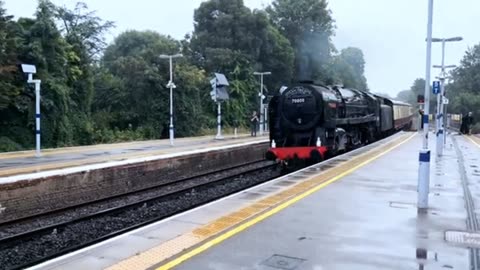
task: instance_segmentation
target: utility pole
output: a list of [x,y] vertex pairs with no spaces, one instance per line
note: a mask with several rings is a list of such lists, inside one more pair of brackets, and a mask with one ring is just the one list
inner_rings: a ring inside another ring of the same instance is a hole
[[170,90],[170,112],[169,116],[170,120],[169,129],[169,133],[170,145],[173,146],[174,144],[174,134],[173,113],[173,89],[177,87],[176,86],[173,82],[173,58],[178,58],[184,56],[181,54],[169,55],[165,55],[163,54],[159,56],[162,59],[169,59],[170,71],[170,79],[167,85],[167,86]]
[[260,90],[259,94],[260,100],[260,107],[259,111],[260,115],[260,128],[259,132],[262,136],[265,130],[265,117],[264,106],[263,101],[265,97],[263,93],[263,79],[264,75],[271,75],[271,72],[255,72],[252,74],[259,76],[260,76]]
[[428,122],[429,118],[430,85],[431,52],[432,42],[433,7],[433,0],[428,0],[428,9],[427,32],[426,65],[425,88],[424,94],[425,98],[425,102],[423,120],[424,125],[423,128],[423,146],[419,153],[419,166],[418,191],[417,207],[419,211],[425,211],[428,207],[429,182],[430,170],[430,151],[428,148],[428,136],[429,126]]

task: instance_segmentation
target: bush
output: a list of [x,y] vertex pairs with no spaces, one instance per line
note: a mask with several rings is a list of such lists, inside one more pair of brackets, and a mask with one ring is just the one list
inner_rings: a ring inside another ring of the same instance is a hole
[[480,132],[480,123],[476,123],[472,128],[472,134],[479,134]]
[[8,138],[3,136],[1,137],[0,138],[0,152],[4,152],[17,151],[23,150],[23,149],[20,144],[19,144]]

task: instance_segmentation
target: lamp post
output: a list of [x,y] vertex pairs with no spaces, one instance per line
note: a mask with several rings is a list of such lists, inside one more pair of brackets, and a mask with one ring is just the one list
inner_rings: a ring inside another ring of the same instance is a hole
[[41,153],[41,130],[40,123],[41,119],[40,108],[40,100],[41,96],[40,92],[41,86],[41,80],[35,79],[33,79],[33,74],[36,74],[36,67],[33,65],[26,64],[22,64],[21,67],[23,72],[28,75],[28,78],[27,83],[36,85],[35,86],[35,111],[36,133],[36,150],[35,155],[36,157],[40,157]]
[[418,193],[417,206],[418,210],[424,212],[428,207],[429,182],[430,168],[430,152],[428,148],[428,135],[429,127],[428,123],[430,92],[430,81],[431,57],[432,35],[433,13],[433,0],[428,0],[428,11],[427,30],[426,63],[425,89],[424,93],[425,99],[425,103],[423,119],[424,126],[423,127],[423,146],[419,153],[419,170],[418,187],[417,189]]
[[159,56],[162,59],[169,59],[170,71],[170,79],[167,85],[168,88],[170,88],[170,112],[169,137],[171,146],[175,145],[174,144],[174,135],[173,114],[173,89],[177,87],[175,85],[173,82],[173,58],[178,58],[184,56],[181,54],[169,55],[165,55],[163,54]]
[[445,46],[446,42],[456,42],[464,40],[462,37],[453,37],[451,38],[432,38],[432,42],[442,42],[442,58],[441,65],[434,65],[433,68],[441,68],[441,72],[440,79],[441,84],[440,89],[441,89],[440,93],[437,97],[437,106],[436,125],[437,129],[436,138],[436,144],[437,156],[443,156],[443,148],[445,140],[445,128],[443,119],[445,114],[444,109],[443,102],[445,95],[445,86],[446,68],[453,68],[457,66],[453,65],[445,66]]
[[259,92],[260,100],[260,111],[259,109],[260,115],[260,128],[259,132],[262,136],[265,129],[265,116],[263,100],[265,97],[263,94],[263,79],[264,75],[271,75],[271,72],[255,72],[252,74],[259,76],[260,76],[260,82],[261,80],[260,87],[260,94]]

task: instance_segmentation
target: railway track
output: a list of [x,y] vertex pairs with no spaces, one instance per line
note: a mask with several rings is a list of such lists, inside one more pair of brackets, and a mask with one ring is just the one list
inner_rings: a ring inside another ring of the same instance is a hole
[[194,177],[182,179],[171,183],[102,200],[87,204],[71,207],[40,215],[6,223],[0,225],[0,269],[21,269],[101,241],[160,220],[258,184],[265,182],[280,175],[278,168],[273,162],[261,161],[222,170]]
[[11,235],[23,232],[34,224],[38,226],[45,226],[44,223],[54,223],[58,220],[63,220],[69,217],[73,219],[83,215],[87,215],[103,209],[114,207],[139,200],[139,197],[144,197],[153,194],[150,196],[156,196],[160,193],[166,193],[170,192],[174,185],[191,182],[195,185],[199,179],[205,178],[211,180],[220,177],[227,176],[233,172],[261,164],[266,161],[257,161],[248,163],[190,177],[183,178],[176,180],[122,194],[111,196],[107,198],[100,199],[57,209],[52,211],[44,212],[26,217],[4,222],[0,221],[0,240]]

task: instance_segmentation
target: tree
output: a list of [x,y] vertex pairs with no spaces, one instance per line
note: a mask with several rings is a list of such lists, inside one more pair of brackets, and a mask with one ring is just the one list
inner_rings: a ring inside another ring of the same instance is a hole
[[[94,64],[88,53],[89,48],[102,45],[89,44],[87,40],[101,39],[104,27],[94,23],[102,21],[91,13],[85,11],[86,15],[77,9],[75,13],[63,8],[59,8],[47,0],[40,0],[33,19],[21,18],[15,23],[6,15],[4,10],[0,9],[0,40],[1,44],[0,73],[1,80],[0,85],[0,136],[10,137],[15,145],[20,145],[28,148],[34,145],[35,120],[35,95],[33,89],[25,83],[25,78],[23,74],[18,68],[19,63],[35,64],[37,68],[36,76],[42,80],[42,96],[41,100],[42,122],[42,144],[47,147],[77,144],[92,144],[93,126],[90,116],[92,98],[94,93],[92,71]],[[57,23],[60,18],[64,24],[69,27],[69,31],[64,31],[58,27]],[[59,10],[65,12],[60,15]]]
[[102,51],[106,48],[106,43],[104,37],[104,33],[114,27],[114,23],[110,21],[103,21],[101,18],[97,17],[94,11],[88,11],[88,6],[82,2],[78,2],[73,10],[68,9],[64,7],[56,7],[56,16],[61,22],[62,27],[61,30],[69,43],[76,47],[76,51],[77,51],[87,54],[83,57],[90,61],[97,59]]
[[17,69],[20,63],[34,64],[37,68],[36,76],[42,80],[42,145],[48,147],[156,138],[168,135],[169,111],[169,89],[165,86],[169,79],[169,63],[158,55],[182,52],[185,57],[175,60],[174,81],[177,87],[174,91],[174,116],[176,136],[198,135],[202,129],[215,127],[216,109],[209,96],[210,86],[208,82],[215,72],[225,73],[230,83],[230,100],[224,104],[223,117],[226,127],[236,120],[246,125],[251,111],[259,108],[259,79],[253,75],[253,71],[269,71],[273,73],[264,80],[269,97],[282,85],[290,83],[293,77],[306,74],[315,80],[333,79],[350,87],[366,89],[363,53],[358,48],[347,48],[337,54],[331,42],[334,26],[326,0],[275,0],[267,10],[251,10],[245,6],[243,0],[206,0],[194,11],[194,32],[179,40],[151,31],[128,31],[121,34],[108,47],[103,36],[114,24],[102,19],[80,2],[73,9],[55,6],[50,0],[39,0],[34,18],[21,18],[15,21],[6,12],[0,0],[0,151],[30,148],[34,146],[35,119],[35,93],[31,86],[25,83],[25,75]]
[[194,30],[191,41],[191,46],[198,65],[205,68],[207,72],[219,71],[225,73],[233,72],[237,65],[236,58],[247,62],[252,68],[272,71],[273,75],[267,82],[268,84],[276,79],[290,80],[292,73],[293,51],[288,41],[276,28],[271,25],[265,12],[257,10],[253,12],[244,5],[242,0],[211,0],[202,3],[199,8],[194,11]]
[[447,85],[446,89],[447,97],[451,100],[451,105],[449,105],[449,111],[451,108],[453,112],[464,114],[472,111],[476,116],[480,115],[480,43],[469,49],[468,49],[460,63],[460,65],[451,73],[453,83]]
[[255,69],[273,72],[272,75],[265,77],[265,84],[274,89],[278,89],[280,86],[291,82],[294,69],[294,52],[288,39],[283,36],[280,31],[268,22],[267,15],[263,12],[259,12],[255,11],[253,15],[264,22],[260,25],[266,25],[262,31],[259,31],[259,36],[262,40],[262,44],[259,50],[260,52]]
[[412,104],[416,104],[413,102],[416,102],[416,98],[411,90],[403,90],[398,93],[396,98],[397,100]]
[[63,7],[55,7],[55,13],[56,19],[60,21],[60,30],[68,44],[67,60],[69,65],[67,82],[69,87],[75,89],[72,93],[71,97],[73,101],[73,105],[77,115],[76,119],[81,121],[75,121],[76,133],[81,134],[82,139],[92,137],[93,127],[91,120],[91,110],[95,92],[94,85],[94,77],[93,73],[94,67],[94,63],[98,58],[101,52],[105,49],[106,45],[103,34],[115,25],[109,21],[104,21],[95,14],[95,12],[89,11],[86,3],[78,2],[73,10]]
[[15,98],[19,96],[22,90],[20,86],[15,82],[17,78],[16,74],[18,69],[16,61],[17,59],[17,43],[18,39],[15,32],[15,26],[12,20],[12,16],[6,14],[6,11],[3,7],[4,3],[0,0],[0,111],[4,110],[14,103]]
[[333,71],[333,78],[337,81],[342,84],[346,87],[350,87],[362,90],[368,90],[366,79],[364,75],[365,60],[364,59],[363,53],[360,49],[352,47],[348,47],[350,48],[343,49],[339,55],[334,56]]
[[[418,95],[424,95],[425,91],[425,80],[422,78],[417,78],[413,83],[410,89],[411,90],[406,90],[402,91],[397,95],[397,99],[409,103],[413,105],[417,105],[417,99]],[[436,96],[432,94],[430,94],[429,111],[430,114],[435,114],[436,106]]]
[[[108,72],[99,77],[97,95],[95,99],[96,117],[103,119],[103,122],[108,124],[108,128],[121,130],[130,127],[143,130],[152,138],[159,138],[164,130],[168,130],[169,114],[169,90],[166,86],[169,79],[169,62],[159,58],[159,54],[172,54],[180,51],[180,43],[171,38],[152,31],[127,31],[118,36],[112,45],[107,48],[101,62]],[[200,91],[204,89],[207,94],[208,81],[203,71],[191,65],[184,59],[175,60],[174,80],[177,87],[174,91],[176,132],[178,136],[192,135],[202,127],[203,112]],[[104,115],[109,115],[107,120]]]
[[266,9],[273,23],[290,42],[295,50],[295,68],[294,77],[298,79],[328,80],[328,66],[332,61],[331,59],[334,48],[331,42],[331,37],[334,32],[334,21],[328,8],[326,0],[276,0]]
[[289,41],[271,24],[266,13],[258,10],[252,11],[244,6],[243,0],[211,0],[202,3],[199,8],[195,10],[194,17],[195,27],[191,40],[190,46],[193,61],[209,74],[216,72],[224,73],[232,82],[230,87],[232,98],[225,106],[226,122],[231,124],[234,119],[246,119],[249,111],[259,106],[257,99],[258,80],[253,76],[253,71],[269,71],[273,74],[264,79],[268,89],[278,89],[280,85],[291,82],[294,53]]
[[[72,143],[74,134],[69,117],[71,104],[72,104],[70,97],[71,90],[66,84],[66,70],[68,70],[67,57],[68,45],[63,38],[55,23],[55,6],[50,2],[46,0],[40,0],[38,6],[35,19],[19,19],[18,24],[20,34],[18,62],[33,64],[37,66],[37,76],[42,79],[42,97],[41,101],[42,119],[42,140],[45,145],[63,145]],[[28,110],[22,116],[26,122],[22,128],[29,128],[25,134],[33,134],[35,127],[34,117],[35,111],[34,94],[32,89],[24,87],[25,91],[24,96],[29,98],[23,101],[27,104]],[[33,145],[33,136],[27,141],[22,142],[22,144]]]

